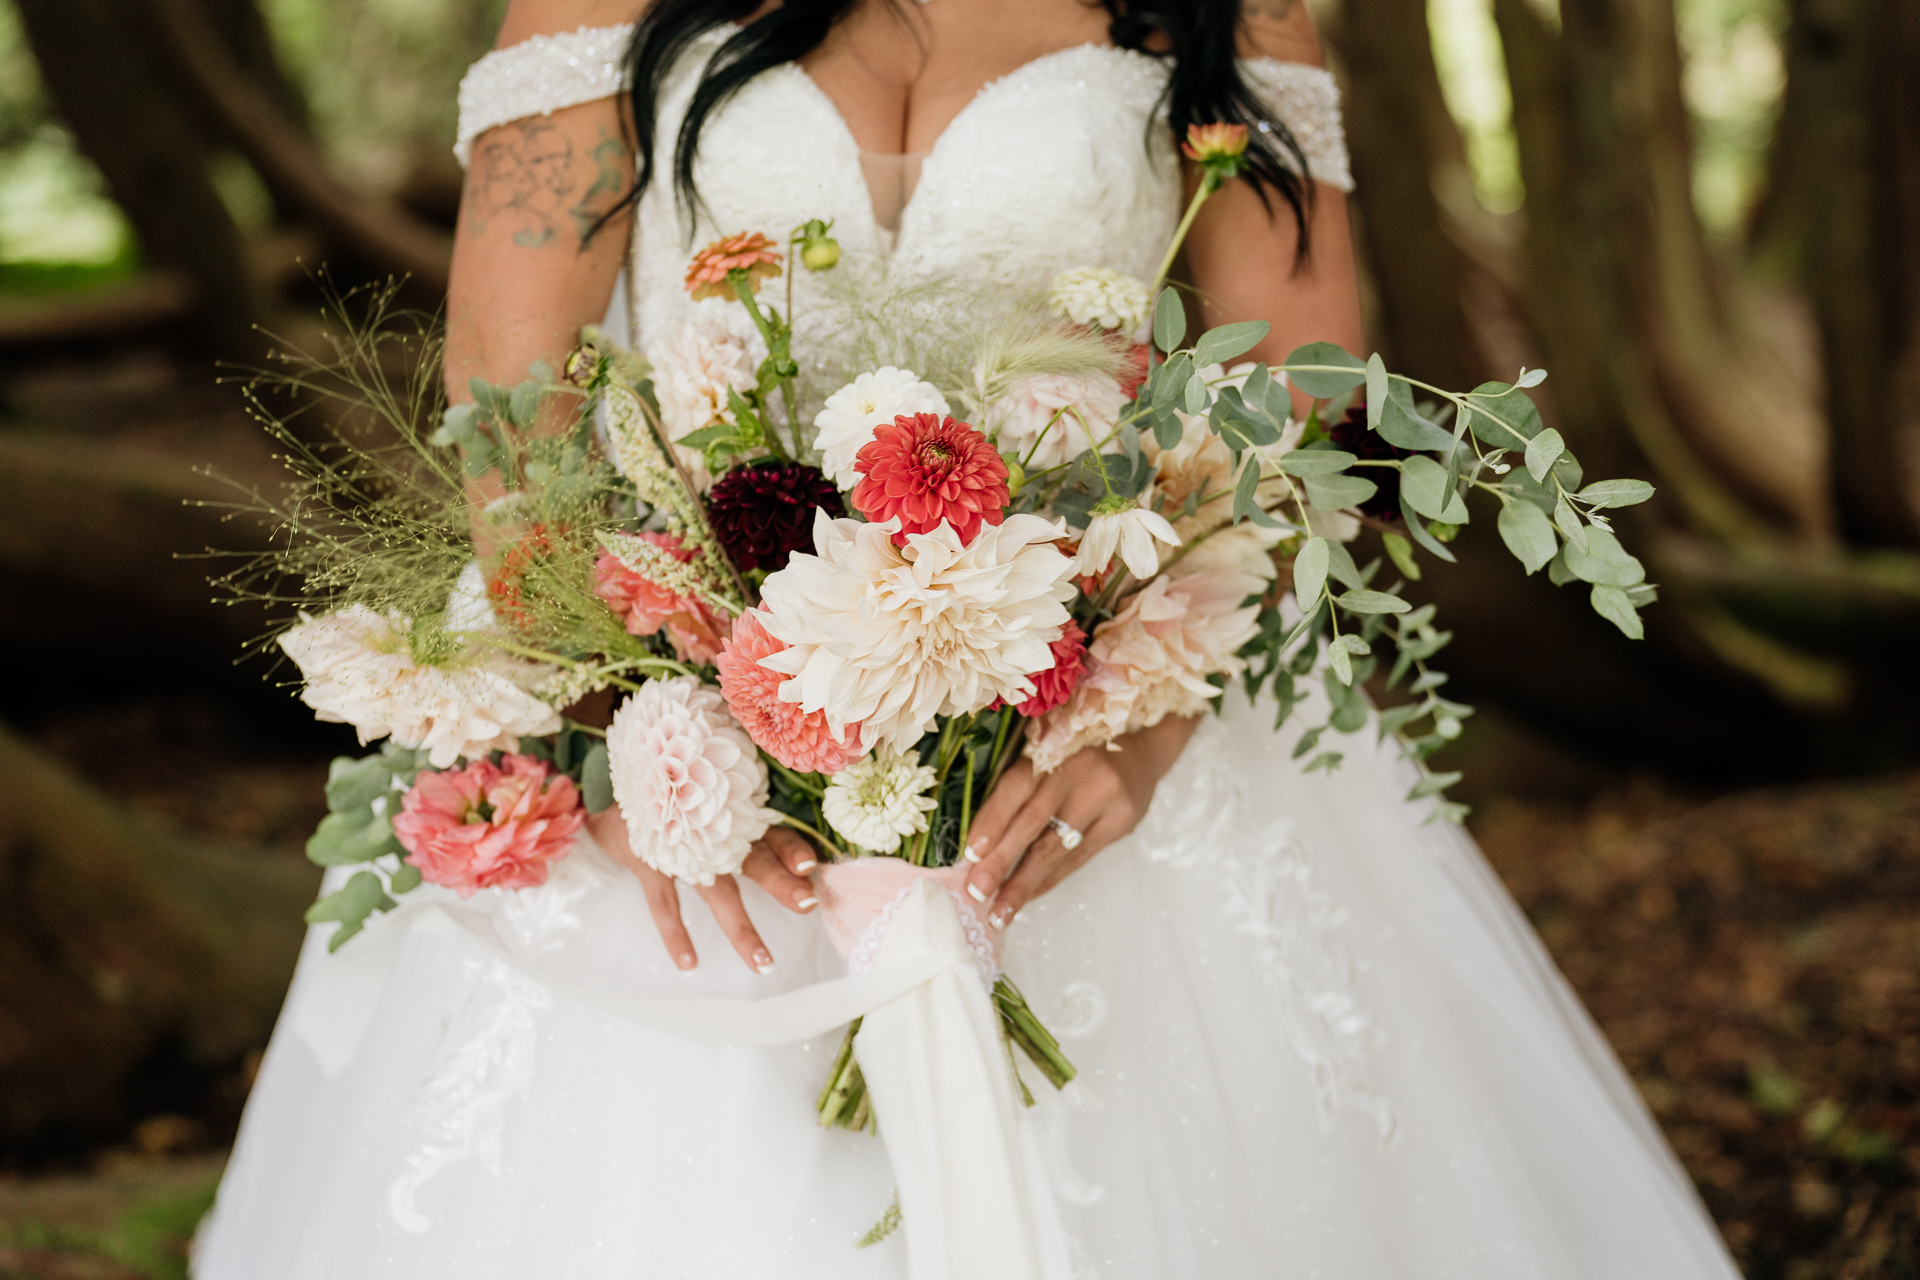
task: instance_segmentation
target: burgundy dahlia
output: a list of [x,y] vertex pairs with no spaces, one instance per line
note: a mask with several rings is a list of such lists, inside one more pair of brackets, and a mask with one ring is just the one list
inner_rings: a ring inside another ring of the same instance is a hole
[[[1411,456],[1411,452],[1393,445],[1367,426],[1367,411],[1365,405],[1355,405],[1327,431],[1328,439],[1336,448],[1354,455],[1361,460],[1398,460]],[[1398,472],[1382,468],[1366,468],[1366,478],[1374,480],[1378,488],[1374,495],[1357,506],[1364,515],[1383,520],[1398,520],[1401,514],[1398,492]]]
[[784,568],[792,551],[811,548],[815,509],[824,509],[830,517],[842,517],[846,511],[840,493],[818,468],[794,462],[736,468],[717,479],[708,495],[709,515],[716,537],[741,571],[760,569],[771,572]]

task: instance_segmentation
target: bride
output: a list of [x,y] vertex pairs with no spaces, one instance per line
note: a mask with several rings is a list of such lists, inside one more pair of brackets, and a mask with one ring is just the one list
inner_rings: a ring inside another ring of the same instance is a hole
[[[973,828],[968,887],[1004,944],[1004,960],[1081,1072],[1026,1116],[1077,1277],[1091,1278],[1734,1277],[1732,1262],[1631,1084],[1472,844],[1406,800],[1409,770],[1361,730],[1333,775],[1304,777],[1271,709],[1230,694],[1219,717],[1167,721],[1041,777],[1013,768]],[[793,281],[801,363],[830,368],[849,337],[833,290],[936,283],[1016,297],[1070,266],[1103,265],[1150,278],[1185,199],[1175,138],[1195,120],[1253,124],[1252,175],[1209,201],[1187,244],[1187,266],[1208,321],[1268,320],[1267,360],[1315,338],[1362,350],[1338,99],[1301,0],[794,0],[662,0],[636,20],[634,0],[513,0],[495,51],[462,84],[459,154],[470,163],[450,297],[447,378],[457,400],[472,376],[511,384],[603,316],[643,351],[670,342],[703,311],[679,282],[692,247],[720,234],[828,218],[845,257],[835,275]],[[701,1277],[904,1277],[901,1234],[854,1246],[887,1216],[894,1185],[883,1143],[815,1123],[811,1106],[839,1037],[769,1048],[713,1048],[636,1025],[559,992],[569,983],[655,997],[768,997],[843,969],[818,924],[809,848],[779,828],[742,872],[689,896],[632,855],[618,811],[606,811],[542,889],[474,898],[495,946],[436,916],[381,920],[335,956],[320,925],[308,944],[194,1262],[199,1280]]]

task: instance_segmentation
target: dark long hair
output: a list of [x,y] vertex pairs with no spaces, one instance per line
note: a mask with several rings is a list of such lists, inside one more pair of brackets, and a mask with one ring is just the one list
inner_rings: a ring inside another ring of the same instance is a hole
[[[1233,123],[1249,125],[1248,165],[1243,172],[1270,211],[1276,193],[1288,206],[1298,231],[1298,255],[1306,257],[1312,190],[1307,158],[1283,122],[1272,118],[1241,77],[1235,59],[1240,0],[1100,0],[1110,16],[1110,37],[1116,46],[1171,60],[1165,103],[1173,135],[1180,139],[1194,123]],[[693,169],[701,132],[713,112],[757,75],[814,51],[857,0],[787,0],[744,26],[725,41],[704,70],[673,145],[671,170],[673,184],[687,209],[696,207]],[[747,22],[761,0],[658,0],[638,22],[630,50],[632,123],[639,161],[636,182],[623,204],[635,200],[662,171],[657,105],[666,78],[690,46],[706,33],[725,24]]]

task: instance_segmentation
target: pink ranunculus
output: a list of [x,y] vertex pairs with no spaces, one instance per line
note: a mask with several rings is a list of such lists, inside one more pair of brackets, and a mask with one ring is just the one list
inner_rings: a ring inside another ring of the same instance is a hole
[[730,709],[755,743],[789,769],[833,775],[864,754],[859,723],[847,725],[837,739],[823,710],[805,711],[798,703],[780,700],[778,687],[790,677],[760,665],[760,660],[789,648],[764,630],[754,610],[736,619],[731,637],[716,660],[719,687]]
[[[717,612],[703,600],[681,595],[628,568],[611,551],[603,551],[595,565],[595,592],[622,619],[628,633],[638,636],[654,635],[664,628],[678,653],[688,661],[701,664],[711,663],[725,640],[727,625]],[[682,563],[691,562],[694,554],[670,534],[643,533],[638,536],[668,552]]]
[[574,783],[533,757],[507,753],[497,766],[484,758],[457,770],[419,773],[392,824],[397,837],[426,881],[451,888],[464,898],[483,888],[527,889],[546,883],[550,862],[569,852],[586,815]]

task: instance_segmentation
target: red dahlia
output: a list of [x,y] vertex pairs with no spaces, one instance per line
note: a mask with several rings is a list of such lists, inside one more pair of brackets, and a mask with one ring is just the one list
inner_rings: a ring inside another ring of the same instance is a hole
[[785,567],[792,551],[810,548],[816,508],[835,518],[845,513],[842,495],[817,467],[786,462],[731,470],[715,482],[708,495],[709,515],[715,534],[730,557],[742,571],[757,569],[776,571]]
[[928,532],[948,521],[964,545],[975,537],[983,523],[1001,524],[1009,498],[1007,466],[987,438],[969,425],[951,418],[924,413],[900,416],[875,430],[874,438],[856,454],[855,469],[863,477],[852,493],[853,504],[871,521],[882,522],[898,517],[902,526],[894,541],[904,546],[907,535]]

